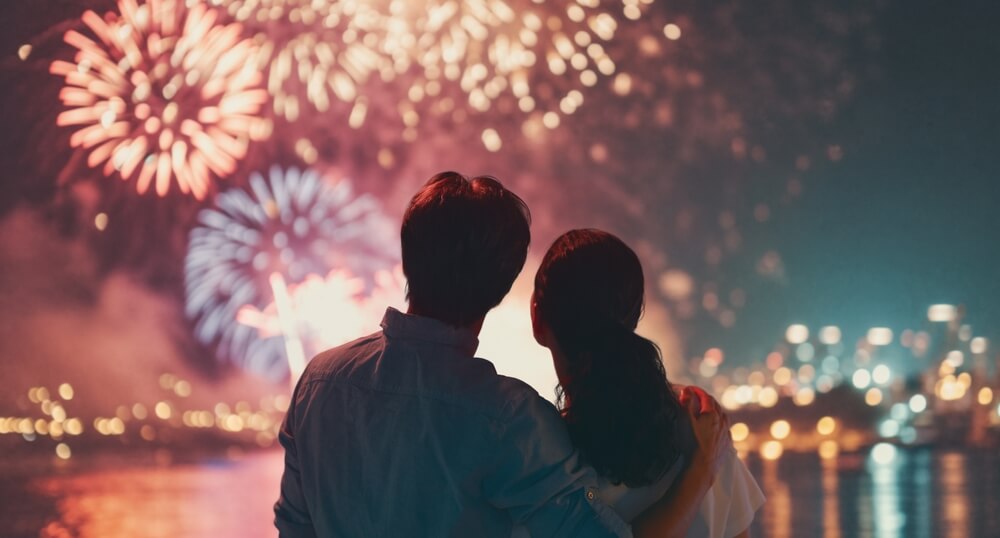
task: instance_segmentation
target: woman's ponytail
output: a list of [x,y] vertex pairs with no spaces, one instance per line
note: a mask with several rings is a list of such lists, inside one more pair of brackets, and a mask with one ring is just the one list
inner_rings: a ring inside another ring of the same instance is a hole
[[681,407],[666,378],[658,346],[619,323],[609,322],[572,331],[574,336],[556,334],[558,340],[566,344],[568,382],[558,389],[559,402],[572,440],[596,471],[613,482],[633,487],[651,484],[666,472],[680,454],[678,430]]

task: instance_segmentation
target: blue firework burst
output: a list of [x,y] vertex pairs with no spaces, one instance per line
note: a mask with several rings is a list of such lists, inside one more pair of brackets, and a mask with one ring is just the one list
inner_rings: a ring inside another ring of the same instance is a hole
[[272,379],[280,379],[288,373],[280,336],[261,336],[256,329],[236,322],[238,311],[245,306],[261,308],[274,300],[269,282],[270,274],[279,273],[290,283],[300,282],[310,274],[324,275],[334,268],[343,268],[358,276],[367,277],[392,266],[398,259],[394,225],[383,215],[379,201],[368,194],[357,195],[348,179],[330,182],[317,171],[273,166],[266,178],[257,172],[250,176],[248,187],[231,189],[217,196],[213,207],[202,210],[190,235],[185,263],[186,315],[194,322],[195,336],[201,343],[214,347],[218,360],[230,363]]

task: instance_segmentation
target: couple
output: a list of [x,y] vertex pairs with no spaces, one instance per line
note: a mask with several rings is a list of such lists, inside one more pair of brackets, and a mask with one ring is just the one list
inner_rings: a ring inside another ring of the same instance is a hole
[[490,177],[466,178],[452,171],[435,175],[410,201],[401,230],[403,269],[408,282],[408,313],[388,308],[380,332],[322,353],[311,361],[297,385],[278,437],[286,452],[275,522],[282,536],[393,537],[425,536],[488,537],[719,536],[744,535],[764,497],[732,449],[726,418],[714,400],[695,387],[675,392],[667,381],[656,345],[633,333],[643,308],[643,273],[636,254],[614,236],[597,230],[574,230],[560,237],[549,249],[536,276],[531,315],[536,340],[551,351],[560,386],[558,409],[521,381],[497,374],[491,362],[474,357],[484,317],[509,291],[525,262],[530,238],[528,209],[520,198]]

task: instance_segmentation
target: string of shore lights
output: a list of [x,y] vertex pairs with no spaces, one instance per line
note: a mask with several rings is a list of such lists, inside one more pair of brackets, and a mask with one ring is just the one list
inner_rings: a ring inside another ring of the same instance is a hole
[[[958,417],[967,420],[960,439],[987,447],[1000,433],[1000,373],[989,359],[990,345],[986,338],[973,336],[970,326],[962,324],[953,305],[933,305],[928,311],[930,322],[944,324],[945,337],[938,343],[928,331],[903,331],[896,339],[886,327],[871,328],[855,349],[844,349],[840,332],[831,325],[818,331],[817,345],[826,347],[824,358],[808,352],[808,328],[792,324],[777,347],[794,351],[776,351],[766,356],[764,368],[720,369],[724,362],[716,349],[701,358],[698,373],[680,382],[695,382],[711,388],[724,407],[737,417],[730,429],[737,449],[743,458],[752,453],[767,461],[779,460],[784,453],[817,453],[823,459],[834,459],[842,452],[854,452],[877,445],[880,459],[888,461],[896,454],[893,446],[942,442],[933,434],[947,423],[954,430]],[[108,442],[132,440],[154,447],[176,446],[216,439],[223,445],[271,447],[289,402],[287,394],[264,395],[259,402],[218,402],[209,408],[195,408],[184,403],[199,387],[170,373],[159,375],[160,394],[147,401],[123,403],[100,417],[73,416],[72,405],[81,397],[68,382],[28,388],[26,396],[38,408],[33,415],[0,417],[0,437],[17,436],[41,450],[54,450],[55,457],[68,460],[73,453],[70,445],[80,444],[85,450]],[[860,427],[836,413],[845,407],[841,396],[836,405],[824,405],[824,396],[844,384],[856,392],[877,427]],[[911,358],[926,359],[926,368],[893,371],[874,348],[895,344],[912,353]],[[933,350],[950,341],[959,342],[943,351],[940,357]],[[919,379],[916,390],[907,388],[907,378]],[[788,416],[789,408],[802,410]],[[829,386],[820,378],[830,376]]]

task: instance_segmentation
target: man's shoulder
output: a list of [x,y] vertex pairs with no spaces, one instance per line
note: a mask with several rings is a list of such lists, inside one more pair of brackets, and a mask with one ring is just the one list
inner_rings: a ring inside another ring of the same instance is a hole
[[383,346],[383,335],[381,330],[371,334],[326,350],[318,354],[309,362],[303,375],[304,380],[309,381],[321,380],[336,374],[337,370],[349,366],[352,362],[375,355]]
[[[433,358],[421,367],[416,366],[408,349],[402,350],[386,341],[384,334],[380,331],[319,353],[309,363],[303,376],[303,383],[322,382],[347,382],[379,392],[389,392],[434,400],[441,404],[461,407],[492,420],[507,422],[522,412],[526,405],[533,408],[542,405],[551,405],[540,396],[536,390],[522,380],[497,373],[492,362],[478,357],[465,357],[455,360],[438,361]],[[410,384],[419,376],[424,376],[423,382]],[[392,359],[378,365],[386,356]]]
[[552,405],[543,399],[535,389],[522,380],[496,373],[491,363],[482,359],[473,359],[489,364],[492,374],[489,378],[482,381],[483,389],[479,394],[485,407],[491,410],[491,418],[505,422],[512,420],[523,410],[525,406],[536,407],[540,405]]
[[509,400],[520,402],[528,399],[541,398],[536,389],[520,379],[500,374],[495,374],[498,391]]

